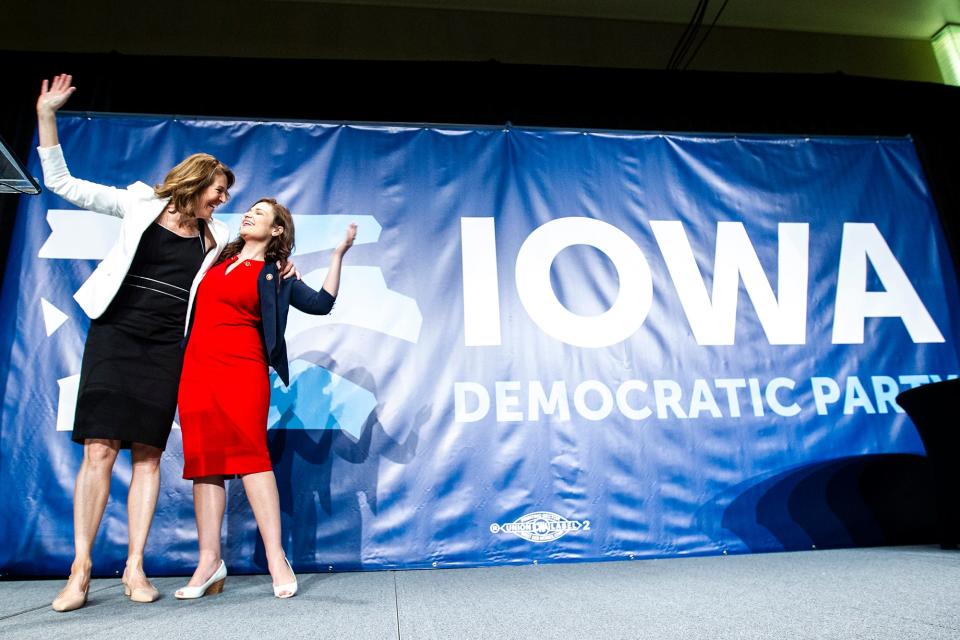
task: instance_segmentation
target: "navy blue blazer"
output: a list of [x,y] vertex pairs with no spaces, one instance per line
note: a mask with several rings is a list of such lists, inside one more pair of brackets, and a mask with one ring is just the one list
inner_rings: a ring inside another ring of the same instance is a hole
[[[266,262],[258,277],[258,294],[260,303],[261,323],[261,335],[269,363],[277,373],[285,385],[289,385],[289,366],[284,336],[289,308],[291,304],[300,311],[315,315],[326,315],[332,310],[336,297],[323,289],[316,291],[296,278],[281,279],[275,262]],[[181,344],[185,347],[189,338],[189,332]],[[190,330],[192,331],[193,314],[191,316]]]
[[261,329],[269,364],[273,367],[285,385],[289,385],[289,368],[286,345],[284,336],[289,308],[291,304],[300,311],[315,315],[327,315],[332,309],[336,298],[321,287],[318,292],[294,277],[286,279],[280,278],[275,262],[266,262],[258,278],[258,292],[260,301],[261,321]]

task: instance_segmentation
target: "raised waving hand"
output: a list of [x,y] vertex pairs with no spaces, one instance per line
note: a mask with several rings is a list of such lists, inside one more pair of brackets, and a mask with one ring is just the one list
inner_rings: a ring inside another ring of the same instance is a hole
[[357,225],[354,223],[350,223],[347,228],[344,240],[336,247],[332,253],[331,264],[324,282],[322,288],[335,297],[338,295],[342,262],[345,253],[353,246],[357,233]]
[[347,228],[344,240],[335,248],[334,253],[342,257],[353,245],[357,234],[357,227],[356,223],[350,223]]
[[54,77],[51,81],[43,80],[40,95],[37,100],[38,130],[40,147],[49,147],[59,144],[56,123],[56,112],[65,104],[76,88],[72,84],[72,76],[68,74],[61,74]]

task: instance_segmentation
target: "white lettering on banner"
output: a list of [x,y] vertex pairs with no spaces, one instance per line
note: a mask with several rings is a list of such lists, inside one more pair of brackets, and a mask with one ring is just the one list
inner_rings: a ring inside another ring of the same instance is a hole
[[461,223],[462,270],[464,303],[464,326],[465,344],[472,346],[493,346],[501,344],[497,264],[494,219],[487,217],[478,218],[462,217]]
[[827,406],[838,401],[840,397],[840,388],[836,381],[829,377],[813,377],[811,380],[811,385],[818,415],[827,415],[828,411]]
[[895,401],[895,397],[899,392],[897,383],[893,378],[886,376],[873,376],[872,381],[874,396],[876,400],[878,413],[883,414],[888,413],[890,408],[897,412],[903,412]]
[[764,415],[759,382],[756,378],[749,378],[748,383],[754,416],[760,417]]
[[[747,389],[746,400],[753,417],[765,416],[765,408],[782,417],[794,417],[806,410],[814,410],[819,416],[837,412],[844,415],[904,413],[894,399],[900,391],[930,381],[940,381],[944,377],[928,374],[895,376],[878,375],[865,378],[849,376],[839,381],[831,377],[815,376],[809,379],[810,394],[795,397],[798,381],[787,377],[775,377],[766,383],[758,378],[742,378],[694,379],[688,392],[680,381],[655,378],[650,385],[644,380],[630,379],[613,385],[594,379],[582,381],[574,388],[571,404],[566,381],[497,381],[493,383],[495,402],[494,417],[497,423],[540,422],[546,418],[566,423],[571,419],[570,404],[579,417],[591,422],[599,422],[620,416],[632,422],[641,422],[655,416],[659,420],[689,420],[741,418],[744,412],[740,390]],[[485,420],[491,411],[491,394],[487,385],[475,382],[455,382],[454,387],[455,422],[471,423]],[[800,400],[812,396],[814,406],[802,407]],[[717,393],[725,394],[726,402],[722,404],[716,401]],[[956,379],[958,374],[948,374],[945,379]]]
[[[640,247],[620,229],[600,220],[578,217],[554,218],[530,233],[517,254],[515,274],[518,297],[530,317],[545,333],[565,343],[582,347],[607,347],[623,341],[642,328],[652,303],[653,283],[649,265]],[[808,309],[809,223],[779,223],[778,228],[777,288],[775,294],[742,222],[718,222],[710,294],[681,221],[650,221],[650,225],[695,340],[701,345],[731,345],[735,343],[739,289],[741,281],[770,345],[805,344]],[[901,318],[914,344],[946,341],[879,230],[873,223],[844,223],[841,243],[832,340],[834,344],[863,344],[865,318]],[[495,239],[494,218],[461,218],[464,297],[464,345],[485,346],[502,344]],[[620,289],[612,306],[603,313],[587,317],[570,312],[556,297],[549,277],[553,261],[564,248],[582,244],[601,250],[617,268]],[[872,264],[885,291],[866,291],[867,260]],[[738,389],[724,387],[729,401]],[[754,402],[755,413],[763,404]],[[750,387],[753,396],[760,392]]]
[[689,418],[694,419],[698,417],[701,411],[706,411],[716,418],[722,417],[720,410],[706,380],[702,379],[696,379],[693,386],[692,399],[690,405]]
[[630,405],[627,400],[627,394],[631,391],[646,392],[648,387],[646,382],[639,380],[626,380],[617,388],[616,397],[617,405],[623,415],[632,420],[644,420],[652,415],[652,411],[649,407],[645,406],[638,409]]
[[682,419],[686,419],[687,415],[679,405],[682,394],[681,386],[676,381],[670,380],[654,380],[653,382],[655,399],[657,408],[657,418],[664,419],[668,418],[667,408],[671,409],[675,417]]
[[730,417],[740,417],[741,413],[740,410],[738,390],[746,387],[748,383],[743,379],[716,379],[714,383],[718,390],[724,390],[727,395],[729,414]]
[[699,345],[733,345],[735,337],[739,286],[741,280],[755,308],[758,318],[770,344],[805,344],[806,337],[809,225],[805,223],[783,223],[778,225],[778,298],[773,292],[754,248],[741,222],[719,222],[717,226],[712,295],[708,294],[703,278],[682,224],[678,221],[651,221],[651,226],[695,339]]
[[[843,414],[850,415],[859,410],[868,414],[880,413],[887,414],[889,406],[896,413],[903,413],[903,409],[895,402],[895,398],[901,391],[932,382],[938,382],[945,378],[934,374],[927,375],[902,375],[897,378],[883,375],[872,377],[870,386],[874,393],[872,403],[867,387],[863,384],[858,376],[850,376],[845,380],[843,396]],[[841,397],[841,385],[831,377],[813,377],[810,382],[818,415],[827,415],[831,405],[838,403]],[[948,374],[945,379],[956,379],[958,374]]]
[[[642,325],[651,307],[653,286],[651,273],[646,259],[640,248],[623,231],[603,221],[579,217],[569,217],[551,220],[533,231],[521,246],[516,259],[516,283],[518,295],[529,316],[545,333],[565,343],[582,347],[604,347],[619,343],[635,333]],[[583,316],[570,312],[557,298],[552,288],[550,273],[554,259],[565,248],[581,244],[598,248],[613,262],[619,276],[619,292],[612,306],[600,315]]]
[[538,381],[531,381],[529,389],[529,405],[528,414],[531,420],[539,420],[541,409],[545,415],[557,415],[557,420],[564,422],[569,421],[570,415],[567,397],[566,385],[564,381],[556,381],[552,383],[549,398],[545,393],[542,384]]
[[790,417],[798,414],[801,410],[800,406],[795,402],[789,405],[785,405],[781,404],[777,397],[777,391],[781,389],[794,389],[795,385],[794,381],[788,378],[782,377],[776,377],[766,386],[765,397],[768,405],[776,414],[786,417]]
[[[490,410],[490,397],[486,387],[478,383],[472,382],[454,382],[455,404],[455,421],[465,423],[474,422],[483,419]],[[468,394],[476,398],[476,407],[472,409],[467,409],[467,400]]]
[[[574,405],[578,413],[583,417],[592,421],[599,421],[608,417],[613,409],[614,402],[613,395],[608,387],[598,380],[587,380],[578,385],[575,390],[574,397]],[[595,392],[600,398],[600,406],[594,409],[589,406],[586,400],[587,393],[591,391]]]
[[863,409],[867,414],[874,414],[875,410],[869,398],[865,389],[857,376],[849,376],[846,381],[846,389],[843,413],[846,415],[852,415],[857,408]]
[[[945,340],[878,228],[873,223],[845,223],[841,245],[832,342],[836,344],[863,344],[865,319],[869,317],[900,318],[914,343],[941,343]],[[867,264],[869,260],[885,291],[867,291]]]
[[901,375],[899,379],[900,384],[909,386],[911,389],[932,382],[930,376],[924,375]]
[[511,392],[519,392],[521,388],[520,381],[499,381],[495,383],[496,408],[497,422],[523,421],[523,412],[516,409],[520,404],[520,399],[518,395],[507,395]]

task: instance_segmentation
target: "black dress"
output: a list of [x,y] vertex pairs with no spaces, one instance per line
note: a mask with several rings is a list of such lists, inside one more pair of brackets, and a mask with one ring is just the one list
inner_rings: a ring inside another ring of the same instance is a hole
[[200,220],[200,236],[184,238],[155,222],[144,232],[129,270],[119,291],[104,314],[91,323],[84,348],[72,440],[81,444],[89,438],[120,440],[122,448],[129,448],[133,441],[164,449],[170,432],[175,412],[183,355],[181,344],[190,288],[205,256],[203,224]]

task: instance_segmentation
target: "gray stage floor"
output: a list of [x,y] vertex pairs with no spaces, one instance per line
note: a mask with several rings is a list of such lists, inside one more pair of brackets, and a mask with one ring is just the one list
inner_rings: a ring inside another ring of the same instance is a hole
[[583,638],[625,639],[826,638],[900,639],[960,638],[960,554],[931,547],[901,547],[719,557],[466,569],[302,575],[299,596],[285,602],[272,597],[267,576],[229,576],[223,594],[183,603],[169,595],[185,581],[179,577],[154,580],[164,597],[150,605],[127,602],[117,579],[94,580],[89,605],[78,611],[59,615],[48,607],[62,581],[0,581],[0,638],[148,640],[154,638],[378,639],[481,638],[537,640]]

